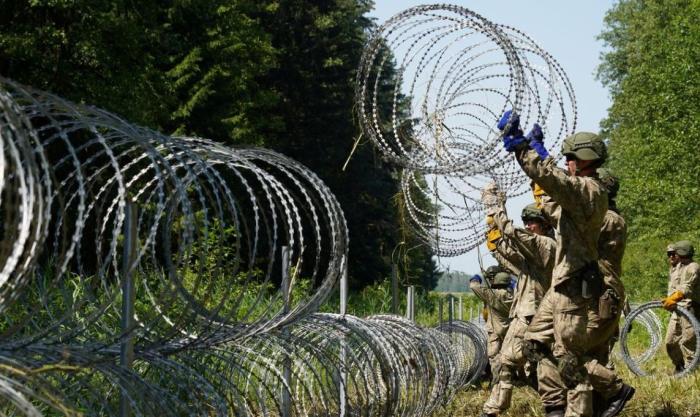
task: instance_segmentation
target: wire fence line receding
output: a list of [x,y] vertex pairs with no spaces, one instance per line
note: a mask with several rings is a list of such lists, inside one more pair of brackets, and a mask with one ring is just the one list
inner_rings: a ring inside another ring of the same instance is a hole
[[483,370],[483,334],[469,323],[437,329],[422,328],[398,316],[376,316],[363,319],[348,315],[318,313],[347,267],[348,235],[343,213],[333,194],[311,170],[284,156],[266,149],[233,149],[203,138],[171,137],[134,125],[104,110],[77,104],[0,77],[0,212],[3,220],[0,241],[0,308],[2,312],[0,347],[0,410],[6,415],[108,415],[365,416],[429,416]]

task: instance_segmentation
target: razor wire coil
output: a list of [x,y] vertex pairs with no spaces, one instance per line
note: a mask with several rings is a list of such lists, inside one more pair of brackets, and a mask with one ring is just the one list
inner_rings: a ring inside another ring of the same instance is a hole
[[[403,168],[402,181],[403,202],[420,239],[440,256],[455,256],[468,252],[485,240],[480,191],[488,183],[493,181],[511,198],[526,192],[529,182],[515,162],[501,146],[501,132],[494,126],[505,110],[513,109],[519,116],[524,130],[536,122],[543,127],[550,153],[555,155],[561,141],[576,130],[577,110],[573,87],[560,64],[526,34],[512,27],[495,23],[466,8],[443,4],[414,6],[393,16],[376,29],[367,43],[360,62],[355,87],[356,110],[363,132],[388,160]],[[421,209],[426,201],[434,207],[429,213]],[[391,103],[384,98],[389,92]]]
[[[626,319],[620,331],[620,349],[622,358],[631,371],[635,374],[641,376],[648,376],[648,373],[641,368],[641,364],[647,361],[654,355],[661,345],[662,334],[661,336],[662,327],[658,325],[658,317],[654,314],[651,320],[643,318],[646,316],[649,317],[649,313],[654,309],[663,308],[663,302],[659,301],[652,301],[643,304],[632,310]],[[628,345],[628,336],[632,327],[633,323],[638,323],[645,327],[650,334],[651,340],[650,346],[641,354],[636,356],[632,354]],[[700,323],[692,312],[681,306],[676,306],[674,313],[678,315],[681,320],[687,320],[691,325],[695,334],[696,340],[700,340]],[[673,376],[679,378],[687,375],[696,369],[700,360],[700,344],[696,343],[694,356],[691,362],[686,364],[685,368],[675,373]],[[637,319],[641,317],[641,321]]]
[[[334,287],[347,262],[347,229],[342,211],[332,193],[312,171],[283,155],[264,149],[232,149],[203,138],[169,137],[131,124],[103,110],[79,105],[0,77],[0,162],[0,207],[5,226],[0,241],[3,279],[0,283],[0,308],[13,321],[0,323],[0,395],[5,401],[3,412],[31,416],[47,414],[118,415],[125,403],[134,416],[208,414],[247,416],[272,415],[338,415],[342,406],[348,416],[423,416],[443,406],[475,376],[483,361],[484,342],[473,328],[457,325],[450,333],[423,328],[396,316],[360,317],[315,313]],[[134,327],[121,328],[122,280],[133,273],[135,286]],[[134,342],[133,366],[119,364],[120,349],[127,339]],[[134,236],[125,233],[126,207],[137,205]],[[281,246],[289,247],[289,271],[286,285],[278,279],[282,275]],[[124,251],[128,237],[135,243],[133,260]],[[339,398],[341,380],[347,397]],[[455,344],[455,334],[466,335]]]

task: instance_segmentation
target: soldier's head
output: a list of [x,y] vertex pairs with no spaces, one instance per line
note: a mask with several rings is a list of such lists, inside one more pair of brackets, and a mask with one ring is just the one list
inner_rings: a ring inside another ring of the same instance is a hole
[[495,276],[497,273],[502,272],[502,268],[501,267],[496,265],[492,265],[487,268],[484,272],[484,276],[490,284],[491,283],[492,283]]
[[521,214],[521,218],[526,229],[533,233],[540,235],[546,235],[549,228],[549,224],[544,216],[542,209],[537,207],[536,202],[523,207]]
[[502,288],[507,287],[510,285],[511,279],[511,275],[507,272],[500,272],[494,275],[491,286],[497,288]]
[[686,264],[693,260],[692,259],[694,254],[694,248],[691,242],[686,240],[681,240],[673,244],[676,253],[679,258],[679,263]]
[[679,263],[679,259],[680,259],[676,251],[676,249],[673,243],[668,245],[667,244],[667,248],[666,252],[669,263],[672,267],[677,265]]
[[566,158],[568,172],[573,176],[591,176],[595,175],[596,171],[605,161],[607,157],[607,148],[601,137],[591,132],[578,132],[566,138],[562,144],[562,153]]

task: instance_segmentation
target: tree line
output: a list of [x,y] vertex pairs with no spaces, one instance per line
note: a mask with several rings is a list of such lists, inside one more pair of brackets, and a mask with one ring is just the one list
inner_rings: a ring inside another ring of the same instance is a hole
[[700,52],[697,47],[700,36],[700,2],[691,0],[620,0],[606,13],[604,30],[600,37],[606,46],[598,71],[598,77],[611,93],[612,105],[602,126],[604,135],[609,139],[610,165],[621,179],[618,204],[629,226],[628,246],[623,266],[623,276],[632,297],[638,301],[665,296],[668,271],[665,255],[666,244],[686,238],[700,246],[700,151],[696,143],[700,133],[700,121],[695,104],[700,101],[700,65]]
[[[390,275],[392,261],[398,263],[403,283],[433,288],[438,273],[429,248],[419,245],[395,204],[400,201],[399,170],[383,162],[369,142],[361,141],[345,170],[341,170],[361,130],[353,113],[354,77],[364,43],[375,23],[367,16],[374,4],[369,0],[332,0],[321,2],[305,0],[147,0],[136,2],[128,0],[0,0],[0,75],[75,101],[102,107],[130,121],[169,134],[206,137],[233,146],[261,146],[279,151],[305,164],[319,175],[336,195],[345,212],[350,233],[350,284],[356,290]],[[414,248],[408,253],[400,249],[405,247]]]

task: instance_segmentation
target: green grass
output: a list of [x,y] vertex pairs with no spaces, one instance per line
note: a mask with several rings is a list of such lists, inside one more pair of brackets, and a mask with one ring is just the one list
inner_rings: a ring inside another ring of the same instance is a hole
[[[671,377],[671,364],[662,345],[653,358],[641,367],[654,376],[648,377],[639,377],[632,374],[618,355],[613,360],[620,376],[626,383],[635,387],[636,393],[620,416],[627,417],[700,417],[700,369],[687,377],[680,379]],[[350,295],[348,313],[362,317],[373,314],[391,312],[391,299],[389,287],[386,283],[366,288],[364,291]],[[434,417],[450,416],[457,417],[475,417],[481,414],[483,405],[489,394],[488,387],[484,384],[478,388],[465,389],[459,392],[450,404],[435,413]],[[524,386],[515,388],[511,408],[502,416],[506,417],[545,416],[538,393],[532,389]],[[443,319],[447,319],[447,309],[446,294],[431,292],[417,295],[416,304],[416,323],[425,326],[433,326],[438,323],[438,301],[442,297],[444,301]],[[632,352],[640,352],[649,344],[649,337],[640,325],[628,336]],[[468,320],[471,308],[474,312],[481,303],[469,293],[463,295],[463,319]],[[405,291],[401,291],[399,312],[403,314],[405,310]],[[668,321],[668,315],[661,311],[656,311],[664,324]],[[338,304],[336,299],[326,306],[329,310]]]
[[[700,416],[700,369],[686,378],[674,378],[670,375],[671,371],[670,361],[663,355],[663,346],[646,369],[654,369],[658,372],[650,377],[638,377],[632,374],[621,360],[615,358],[614,362],[619,375],[626,383],[635,387],[636,392],[634,396],[620,415],[622,417],[692,417]],[[472,417],[480,415],[481,409],[489,394],[486,384],[478,388],[466,389],[460,392],[448,406],[434,414],[434,416]],[[544,416],[544,412],[538,394],[532,389],[528,387],[516,387],[514,391],[512,405],[503,417]]]

